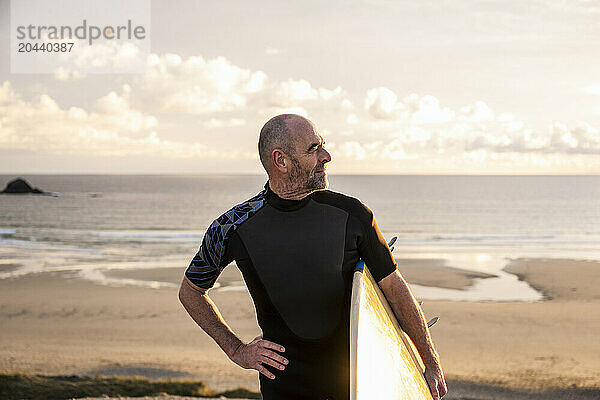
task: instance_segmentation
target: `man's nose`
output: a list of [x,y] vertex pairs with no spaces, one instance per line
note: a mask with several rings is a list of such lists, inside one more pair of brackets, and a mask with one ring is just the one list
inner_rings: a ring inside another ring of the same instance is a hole
[[320,160],[322,163],[326,163],[331,161],[331,156],[329,152],[323,148],[321,148],[321,155]]

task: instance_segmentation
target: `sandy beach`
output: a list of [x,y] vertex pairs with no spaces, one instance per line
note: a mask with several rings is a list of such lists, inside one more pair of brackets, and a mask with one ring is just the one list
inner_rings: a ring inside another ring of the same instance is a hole
[[[65,276],[66,272],[39,273],[0,281],[0,371],[44,374],[111,375],[145,376],[151,378],[198,378],[217,390],[241,387],[258,390],[257,373],[241,369],[227,359],[214,342],[194,324],[177,300],[177,288],[184,269],[158,268],[149,270],[109,272],[113,276],[172,282],[173,288],[108,287]],[[440,316],[440,322],[431,330],[451,389],[448,398],[494,399],[513,398],[598,398],[600,390],[600,291],[593,285],[600,280],[600,263],[595,261],[544,259],[507,260],[506,271],[519,277],[544,294],[546,300],[539,302],[479,302],[425,301],[423,309],[427,317]],[[219,279],[229,288],[211,290],[211,296],[234,331],[248,341],[259,333],[251,300],[245,290],[235,289],[243,282],[235,266],[229,266]],[[401,270],[410,283],[460,289],[468,287],[474,278],[487,278],[484,274],[458,269],[446,269],[440,260],[398,260]],[[15,266],[1,265],[4,272]]]

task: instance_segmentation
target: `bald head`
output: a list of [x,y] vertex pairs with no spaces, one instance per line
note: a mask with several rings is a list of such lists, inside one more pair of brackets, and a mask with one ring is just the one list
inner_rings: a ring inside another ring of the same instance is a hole
[[308,119],[296,114],[281,114],[272,118],[265,124],[261,130],[258,145],[259,156],[265,170],[269,170],[271,163],[271,155],[274,149],[280,149],[291,157],[294,157],[296,145],[296,134],[305,127],[312,127],[312,123]]

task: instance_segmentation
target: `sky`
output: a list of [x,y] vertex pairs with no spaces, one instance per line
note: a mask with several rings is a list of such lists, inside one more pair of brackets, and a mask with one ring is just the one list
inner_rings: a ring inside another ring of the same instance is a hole
[[[585,0],[387,1],[379,0],[339,1],[152,1],[150,36],[151,45],[144,72],[131,74],[88,74],[69,69],[47,74],[10,73],[10,0],[0,0],[0,174],[62,173],[105,173],[184,174],[263,173],[256,150],[259,130],[270,117],[287,111],[302,114],[314,121],[333,159],[328,170],[333,174],[600,174],[600,1]],[[94,55],[117,63],[119,54]]]

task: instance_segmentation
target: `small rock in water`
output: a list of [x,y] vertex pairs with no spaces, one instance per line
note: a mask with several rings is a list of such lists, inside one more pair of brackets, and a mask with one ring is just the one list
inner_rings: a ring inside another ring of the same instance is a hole
[[16,178],[9,182],[1,193],[6,194],[35,194],[50,195],[55,196],[59,194],[52,192],[46,192],[38,188],[32,186],[24,179],[20,178]]

